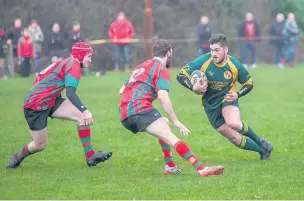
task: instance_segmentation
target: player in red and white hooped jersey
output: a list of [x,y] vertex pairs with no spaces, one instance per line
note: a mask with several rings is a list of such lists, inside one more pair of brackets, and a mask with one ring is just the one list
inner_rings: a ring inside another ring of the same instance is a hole
[[[92,148],[90,127],[93,123],[93,119],[92,115],[77,96],[76,92],[82,73],[82,68],[86,67],[90,64],[93,51],[92,47],[88,43],[82,42],[78,42],[73,45],[71,56],[61,61],[52,64],[41,72],[36,79],[32,87],[25,98],[24,103],[24,112],[25,118],[29,126],[30,132],[33,140],[22,148],[20,152],[15,153],[11,157],[7,168],[17,168],[23,160],[28,156],[43,150],[45,148],[47,141],[47,123],[48,117],[69,120],[77,122],[78,134],[82,143],[88,167],[91,167],[110,158],[113,152],[108,152],[96,151]],[[61,92],[66,89],[67,100],[61,97]]]
[[134,70],[130,78],[122,87],[120,91],[121,95],[120,107],[119,107],[121,123],[125,128],[134,133],[142,132],[146,132],[158,139],[162,149],[165,161],[165,165],[164,174],[181,174],[181,172],[172,160],[171,148],[174,148],[176,152],[193,166],[200,176],[206,176],[222,174],[224,170],[224,166],[203,166],[195,154],[191,150],[184,141],[181,140],[172,133],[168,120],[162,116],[158,110],[154,108],[152,103],[157,99],[159,100],[162,107],[174,124],[180,131],[183,135],[187,136],[190,132],[178,119],[174,112],[172,104],[168,94],[170,89],[171,77],[169,69],[172,59],[172,48],[170,43],[166,40],[159,40],[154,43],[153,52],[154,58],[148,60],[137,66]]

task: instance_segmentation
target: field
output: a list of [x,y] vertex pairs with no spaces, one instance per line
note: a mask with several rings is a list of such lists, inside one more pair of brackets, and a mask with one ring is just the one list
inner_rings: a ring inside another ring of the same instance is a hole
[[288,69],[280,70],[272,66],[263,65],[256,69],[249,69],[255,81],[254,91],[240,100],[242,119],[249,123],[259,135],[263,136],[274,144],[274,150],[270,161],[261,161],[256,153],[242,150],[235,147],[212,129],[201,107],[199,98],[180,86],[175,79],[177,69],[172,70],[172,89],[170,93],[176,112],[180,119],[193,133],[188,137],[179,136],[189,144],[194,151],[204,163],[221,164],[225,166],[225,172],[222,176],[203,178],[198,177],[193,169],[187,162],[182,160],[174,153],[175,160],[180,166],[185,175],[175,175],[163,176],[163,170],[164,164],[161,151],[156,139],[143,133],[134,135],[123,128],[119,121],[118,112],[119,95],[118,91],[124,80],[129,76],[125,73],[116,74],[111,72],[105,76],[98,78],[92,75],[83,78],[78,91],[79,95],[92,113],[94,118],[94,124],[92,128],[93,144],[96,149],[110,150],[114,153],[111,159],[95,168],[89,169],[85,164],[82,147],[77,135],[75,123],[58,120],[49,120],[49,139],[47,149],[43,152],[32,156],[26,159],[20,168],[12,170],[4,168],[11,154],[20,150],[22,146],[30,140],[22,109],[23,99],[31,85],[34,77],[27,79],[15,78],[0,82],[0,138],[0,200],[7,199],[46,199],[50,200],[69,199],[126,199],[130,200],[153,199],[292,199],[304,199],[304,157],[303,153],[304,139],[304,95],[303,84],[304,66],[299,66],[294,70]]

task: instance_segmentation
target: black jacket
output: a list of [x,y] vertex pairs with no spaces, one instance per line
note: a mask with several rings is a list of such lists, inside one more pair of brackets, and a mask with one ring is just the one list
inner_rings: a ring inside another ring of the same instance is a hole
[[19,40],[22,35],[22,28],[18,28],[12,27],[8,33],[7,38],[12,40],[12,44],[14,49],[18,48],[17,47],[17,44]]
[[200,46],[204,44],[208,44],[208,40],[210,39],[212,32],[211,34],[211,30],[208,24],[207,25],[199,24],[198,27],[197,31],[198,37],[198,42]]
[[285,26],[285,22],[284,21],[280,23],[276,21],[274,23],[273,21],[270,32],[271,36],[275,36],[279,38],[275,39],[273,39],[270,41],[274,44],[278,45],[282,45],[284,44],[283,31]]
[[72,31],[71,33],[70,31],[69,38],[69,49],[71,50],[72,47],[74,43],[82,41],[84,41],[84,39],[81,34],[80,32],[76,32]]
[[48,50],[49,52],[52,51],[64,50],[65,48],[65,39],[62,33],[61,32],[55,33],[56,32],[51,32],[48,38]]

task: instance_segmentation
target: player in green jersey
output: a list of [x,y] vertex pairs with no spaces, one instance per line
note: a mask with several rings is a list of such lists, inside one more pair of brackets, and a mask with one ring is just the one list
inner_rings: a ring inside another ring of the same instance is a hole
[[[266,140],[258,136],[245,122],[241,121],[238,99],[247,94],[253,89],[253,82],[251,76],[238,60],[233,57],[228,55],[228,46],[226,36],[222,34],[213,34],[209,41],[211,52],[203,55],[197,58],[184,66],[177,76],[177,79],[179,83],[192,91],[196,94],[202,95],[202,101],[205,111],[210,122],[214,129],[215,129],[235,145],[240,148],[257,152],[260,154],[260,159],[265,160],[269,158],[273,148],[272,144]],[[193,85],[191,84],[190,79],[191,73],[196,70],[200,70],[206,74],[209,83],[203,85],[197,82]],[[238,92],[236,86],[237,82],[242,83],[242,87]]]

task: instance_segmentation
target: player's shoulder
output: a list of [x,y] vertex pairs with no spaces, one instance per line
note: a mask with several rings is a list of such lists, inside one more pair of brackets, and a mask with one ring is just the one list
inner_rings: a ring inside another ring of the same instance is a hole
[[71,68],[79,69],[80,68],[80,64],[76,59],[72,57],[67,57],[69,58],[66,58],[61,61],[61,65],[64,65],[65,66],[67,70]]
[[77,78],[78,79],[80,79],[82,73],[80,72],[82,72],[80,64],[77,60],[72,57],[70,57],[63,60],[63,64],[62,62],[64,68],[62,68],[65,72],[65,74],[69,74]]
[[155,59],[149,59],[145,61],[137,66],[138,67],[147,69],[154,68],[162,64],[161,63],[159,60]]
[[196,58],[198,59],[195,59],[203,63],[207,62],[212,56],[210,52],[208,53],[206,53]]
[[231,62],[237,69],[242,68],[242,65],[240,61],[234,57],[229,55],[228,56],[228,57]]

